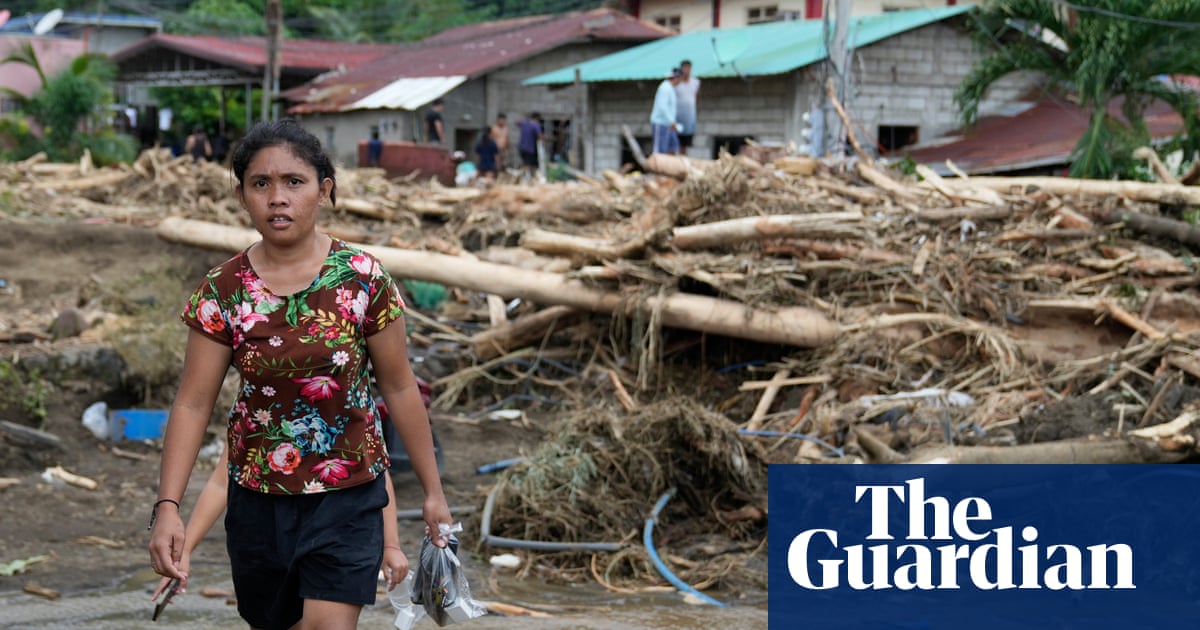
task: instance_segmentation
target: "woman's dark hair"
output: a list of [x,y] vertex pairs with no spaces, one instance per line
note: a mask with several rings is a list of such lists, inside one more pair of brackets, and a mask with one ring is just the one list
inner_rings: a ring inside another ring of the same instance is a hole
[[293,119],[285,119],[277,121],[265,121],[254,124],[238,145],[231,158],[231,168],[240,188],[243,184],[243,178],[250,161],[263,149],[276,146],[285,146],[298,158],[310,164],[317,172],[318,182],[328,177],[333,183],[330,193],[330,202],[334,205],[336,188],[335,169],[329,157],[323,149],[319,140]]

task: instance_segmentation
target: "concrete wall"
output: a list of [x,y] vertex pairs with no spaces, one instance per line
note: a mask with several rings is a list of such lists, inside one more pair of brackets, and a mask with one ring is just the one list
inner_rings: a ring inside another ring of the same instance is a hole
[[380,127],[380,137],[385,141],[402,141],[411,139],[412,119],[413,114],[409,112],[384,110],[361,110],[334,114],[317,114],[304,116],[298,119],[304,128],[321,140],[337,166],[354,168],[358,166],[357,146],[359,141],[368,138],[373,125]]
[[[960,127],[959,113],[952,98],[962,80],[981,57],[967,33],[953,26],[951,22],[941,22],[908,32],[859,50],[854,63],[856,84],[847,103],[868,133],[875,135],[880,125],[919,127],[920,141],[929,140],[946,134]],[[1034,97],[1039,80],[1035,74],[1011,75],[994,85],[981,105],[981,113],[1000,110],[1011,104]]]
[[[845,104],[856,122],[856,133],[863,145],[874,145],[880,125],[917,127],[920,140],[925,141],[949,133],[959,126],[953,95],[959,83],[979,57],[968,34],[944,22],[920,28],[856,51],[853,83]],[[803,114],[821,102],[819,67],[814,66],[783,75],[745,79],[711,79],[702,81],[697,133],[689,155],[700,158],[713,157],[719,138],[749,137],[761,143],[802,145]],[[592,133],[587,171],[621,167],[622,138],[620,125],[627,124],[637,137],[650,136],[648,119],[657,82],[643,82],[591,84]],[[981,111],[995,111],[1036,95],[1037,76],[1015,75],[999,82],[988,94]]]

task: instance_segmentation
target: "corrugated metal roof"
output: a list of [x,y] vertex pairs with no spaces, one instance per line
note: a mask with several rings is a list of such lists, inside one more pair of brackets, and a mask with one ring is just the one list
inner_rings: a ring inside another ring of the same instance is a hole
[[[157,18],[145,16],[121,14],[97,14],[70,12],[64,14],[58,23],[67,25],[88,26],[117,26],[131,28],[141,28],[151,30],[157,30],[162,28],[162,21]],[[47,14],[40,13],[21,16],[13,16],[6,24],[0,25],[0,32],[13,32],[17,33],[28,32]]]
[[[769,23],[737,28],[695,31],[652,42],[597,59],[574,65],[527,79],[523,84],[528,85],[573,83],[576,68],[580,70],[582,82],[594,82],[661,79],[679,60],[692,60],[692,75],[701,78],[776,75],[809,65],[828,57],[824,42],[824,25],[821,19]],[[849,29],[849,39],[852,46],[861,47],[916,28],[957,16],[973,9],[973,4],[948,7],[888,12],[875,15],[853,17]]]
[[[1069,163],[1071,154],[1089,124],[1090,114],[1076,104],[1060,98],[1048,97],[1022,113],[1009,117],[993,117],[983,120],[959,137],[935,145],[901,149],[893,153],[897,157],[906,156],[919,163],[926,164],[942,174],[949,174],[950,170],[945,164],[948,159],[967,174],[987,174],[1054,166],[1063,166]],[[1183,130],[1183,122],[1177,113],[1160,101],[1153,104],[1145,111],[1144,118],[1152,138],[1159,140],[1170,138]],[[1123,119],[1120,99],[1109,104],[1109,114]]]
[[[214,36],[195,36],[158,33],[147,37],[128,47],[114,53],[109,57],[116,63],[150,51],[164,49],[208,60],[217,63],[247,71],[261,70],[266,65],[267,45],[264,37],[248,37],[226,38]],[[360,44],[314,40],[283,39],[281,57],[282,67],[286,70],[309,72],[315,74],[343,66],[354,66],[368,62],[397,49],[397,44]]]
[[415,110],[446,94],[467,80],[466,76],[432,77],[401,78],[376,91],[344,108],[346,110],[371,109],[392,109]]
[[[454,28],[358,66],[320,77],[303,86],[283,92],[282,97],[298,103],[287,110],[294,114],[341,111],[364,99],[366,95],[385,88],[401,78],[438,78],[475,77],[569,43],[593,41],[631,41],[638,42],[667,37],[671,32],[611,9],[597,9],[591,11],[504,20]],[[353,92],[344,88],[345,84],[353,87]]]

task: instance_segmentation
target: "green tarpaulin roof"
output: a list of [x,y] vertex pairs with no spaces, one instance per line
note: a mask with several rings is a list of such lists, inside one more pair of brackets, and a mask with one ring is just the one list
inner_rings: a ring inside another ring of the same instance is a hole
[[[683,59],[693,63],[693,75],[702,78],[778,75],[827,58],[823,20],[810,20],[777,22],[730,29],[715,29],[686,33],[658,40],[606,56],[533,77],[524,81],[524,85],[573,83],[577,67],[584,82],[647,80],[661,79]],[[929,9],[905,10],[852,18],[848,37],[850,47],[861,47],[895,35],[958,15],[973,9],[973,4]]]

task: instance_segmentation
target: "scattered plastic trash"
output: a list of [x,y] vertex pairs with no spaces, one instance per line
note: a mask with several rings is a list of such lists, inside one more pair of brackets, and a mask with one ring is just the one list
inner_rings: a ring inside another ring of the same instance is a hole
[[107,406],[105,402],[101,401],[93,404],[86,408],[82,415],[82,423],[98,439],[107,439],[109,436],[109,422]]
[[524,416],[524,412],[519,409],[501,409],[490,412],[487,417],[489,420],[496,420],[515,421],[519,420]]
[[926,388],[909,392],[901,392],[889,395],[862,396],[859,401],[869,406],[880,402],[904,400],[921,400],[933,403],[936,407],[945,405],[957,407],[965,407],[975,404],[975,398],[963,392],[949,391],[939,388]]
[[447,299],[447,290],[445,286],[437,283],[410,279],[406,279],[401,282],[409,292],[415,305],[419,308],[427,310],[438,310]]
[[519,556],[509,553],[493,555],[489,559],[489,564],[494,567],[512,569],[518,568],[521,564],[521,560]]
[[40,555],[28,558],[15,560],[7,563],[0,564],[0,576],[11,576],[22,573],[30,565],[49,560],[51,556],[45,555]]
[[109,434],[112,441],[155,439],[162,438],[169,413],[167,409],[122,409],[112,411],[110,415]]

